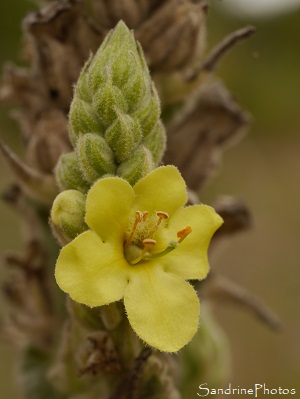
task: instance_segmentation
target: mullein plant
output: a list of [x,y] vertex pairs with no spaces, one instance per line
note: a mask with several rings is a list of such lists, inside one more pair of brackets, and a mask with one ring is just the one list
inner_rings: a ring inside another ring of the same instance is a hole
[[[114,399],[183,399],[195,395],[200,381],[219,385],[227,378],[229,368],[226,339],[213,319],[208,307],[209,291],[204,289],[214,280],[213,275],[199,284],[208,274],[208,246],[215,232],[213,246],[224,236],[249,226],[249,212],[243,204],[233,199],[218,200],[214,208],[199,203],[198,193],[215,169],[222,149],[239,138],[249,118],[232,99],[223,85],[211,77],[214,68],[228,42],[248,36],[254,30],[250,28],[236,33],[200,63],[205,34],[206,1],[172,0],[164,1],[83,1],[65,0],[51,2],[39,12],[30,13],[23,22],[27,53],[31,66],[30,70],[7,66],[0,91],[0,100],[22,103],[17,115],[26,143],[27,162],[22,161],[2,142],[0,149],[17,182],[3,197],[21,214],[27,231],[24,254],[6,256],[6,263],[18,269],[18,274],[5,283],[3,293],[14,317],[3,326],[3,331],[20,349],[19,377],[23,398]],[[206,292],[206,298],[200,309],[199,294]],[[59,246],[55,245],[49,233],[50,228]]]

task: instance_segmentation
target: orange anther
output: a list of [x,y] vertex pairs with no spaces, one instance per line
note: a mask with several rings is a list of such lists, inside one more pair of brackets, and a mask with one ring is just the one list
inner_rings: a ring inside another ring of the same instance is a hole
[[187,227],[177,232],[177,237],[180,238],[189,234],[192,232],[192,228],[189,226],[187,226]]
[[177,236],[179,239],[179,243],[180,243],[192,232],[192,228],[189,226],[187,226],[187,227],[177,232]]
[[168,213],[161,211],[157,211],[156,214],[160,219],[168,219],[169,217]]

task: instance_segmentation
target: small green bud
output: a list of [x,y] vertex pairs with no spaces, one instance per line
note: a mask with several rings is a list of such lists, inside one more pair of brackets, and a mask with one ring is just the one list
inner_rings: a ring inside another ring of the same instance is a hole
[[71,134],[70,134],[73,144],[75,144],[77,140],[79,135],[94,132],[102,134],[104,133],[104,129],[101,123],[97,119],[96,114],[93,110],[92,106],[88,103],[83,100],[78,99],[78,100],[72,102],[69,114],[69,120],[71,128]]
[[105,127],[107,128],[114,122],[117,117],[117,110],[127,112],[128,108],[126,101],[122,92],[118,87],[113,85],[111,74],[109,71],[106,83],[102,87],[93,97],[93,109]]
[[84,101],[87,102],[91,102],[92,98],[92,93],[90,87],[88,83],[88,77],[87,70],[89,67],[93,59],[93,55],[91,53],[90,56],[88,60],[87,60],[80,73],[78,81],[76,85],[75,92],[76,90],[76,95]]
[[50,219],[53,230],[56,235],[63,244],[71,241],[79,234],[89,229],[84,220],[85,212],[85,195],[77,190],[67,190],[60,193],[53,202]]
[[81,169],[80,171],[77,157],[74,151],[70,153],[67,153],[62,155],[59,160],[55,169],[56,180],[57,180],[60,189],[63,190],[73,189],[78,190],[84,193],[88,191],[89,185],[85,180],[82,175]]
[[147,137],[143,140],[142,144],[151,152],[153,161],[156,166],[161,162],[166,146],[166,134],[164,126],[161,121],[158,121],[157,125],[155,127]]
[[77,157],[79,162],[80,168],[85,178],[88,182],[92,183],[104,175],[111,174],[115,175],[116,167],[113,152],[104,138],[95,134],[89,133],[80,137],[77,143],[76,150]]
[[123,178],[128,181],[132,186],[139,180],[143,177],[150,173],[154,168],[151,152],[145,147],[142,145],[137,148],[137,149],[127,160],[120,164],[119,168],[117,170],[117,175]]
[[151,90],[151,95],[146,98],[141,105],[133,114],[134,117],[138,119],[143,132],[143,136],[146,137],[152,130],[155,126],[159,118],[160,112],[160,105],[158,95],[156,89],[152,83]]
[[115,29],[109,33],[94,57],[92,65],[90,69],[90,75],[89,79],[90,85],[93,91],[97,91],[107,78],[105,70],[108,66],[112,74],[113,84],[119,87],[123,86],[130,77],[136,73],[136,66],[130,53],[135,54],[137,50],[136,47],[136,42],[132,33],[122,21],[118,23]]
[[140,143],[142,139],[142,132],[139,123],[128,115],[117,112],[117,119],[113,125],[106,131],[105,138],[112,149],[114,153],[117,162],[120,163],[129,157],[133,150],[135,150]]

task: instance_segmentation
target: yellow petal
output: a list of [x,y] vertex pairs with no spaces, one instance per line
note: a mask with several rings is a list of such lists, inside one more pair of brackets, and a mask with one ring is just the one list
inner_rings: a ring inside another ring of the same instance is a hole
[[156,169],[137,183],[134,187],[134,191],[136,195],[135,205],[135,209],[142,211],[163,211],[171,214],[178,208],[182,207],[187,201],[187,196],[185,183],[180,173],[176,167],[168,165],[169,166],[163,166]]
[[140,338],[150,345],[162,351],[171,352],[176,352],[190,341],[193,337],[197,330],[200,307],[198,298],[192,286],[180,278],[170,273],[165,272],[151,263],[150,265],[134,266],[136,269],[132,275],[125,292],[124,299],[125,306],[130,324]]
[[122,299],[128,279],[129,267],[123,256],[122,244],[120,248],[110,243],[103,243],[97,234],[91,231],[88,231],[83,233],[62,249],[57,261],[55,275],[57,283],[61,289],[70,295],[73,300],[91,307],[104,305]]
[[134,198],[134,193],[132,188],[129,183],[122,179],[113,177],[101,179],[95,183],[87,195],[86,206],[86,222],[90,228],[98,234],[104,242],[109,241],[122,241],[129,221],[129,214],[133,204]]
[[165,270],[173,273],[186,279],[202,279],[206,277],[209,270],[208,258],[207,253],[209,244],[214,233],[223,223],[222,218],[215,212],[213,208],[205,205],[196,205],[180,209],[169,219],[169,223],[166,229],[160,229],[159,233],[161,234],[160,238],[156,237],[162,247],[161,240],[166,245],[171,240],[178,241],[177,232],[188,226],[192,227],[192,231],[176,249],[165,256],[161,257],[159,261]]

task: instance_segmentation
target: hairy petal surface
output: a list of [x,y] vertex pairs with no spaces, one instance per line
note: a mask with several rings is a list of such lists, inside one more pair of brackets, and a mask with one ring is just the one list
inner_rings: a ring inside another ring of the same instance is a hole
[[178,241],[177,232],[188,226],[192,227],[192,231],[176,249],[159,260],[165,271],[173,273],[185,279],[204,279],[207,275],[209,268],[207,253],[209,244],[214,233],[223,223],[222,218],[211,207],[204,205],[195,205],[189,207],[178,209],[170,219],[167,228],[161,230],[157,233],[161,234],[158,240],[166,245],[171,240]]
[[88,193],[86,203],[86,222],[90,228],[98,234],[104,242],[109,241],[120,242],[122,241],[127,227],[129,215],[133,205],[134,197],[134,191],[128,182],[120,178],[113,177],[111,178],[104,178],[96,182]]
[[124,301],[129,321],[132,327],[140,338],[150,345],[162,351],[173,352],[177,351],[189,342],[197,331],[200,308],[199,300],[192,286],[179,277],[172,274],[164,272],[162,268],[150,262],[151,264],[136,266],[135,273],[132,273],[130,280],[125,292]]
[[152,211],[162,211],[166,212],[170,215],[177,209],[183,206],[187,201],[187,196],[185,183],[180,173],[176,167],[168,165],[169,166],[162,166],[156,169],[148,175],[137,182],[133,189],[136,195],[135,204],[135,209],[143,211],[143,210]]
[[130,267],[127,263],[124,258],[122,249],[110,243],[103,243],[97,234],[91,231],[88,231],[81,234],[69,244],[64,247],[61,251],[56,264],[56,270],[55,275],[57,283],[62,290],[69,294],[73,300],[91,307],[100,306],[119,300],[123,297],[128,280],[128,276],[130,271]]

